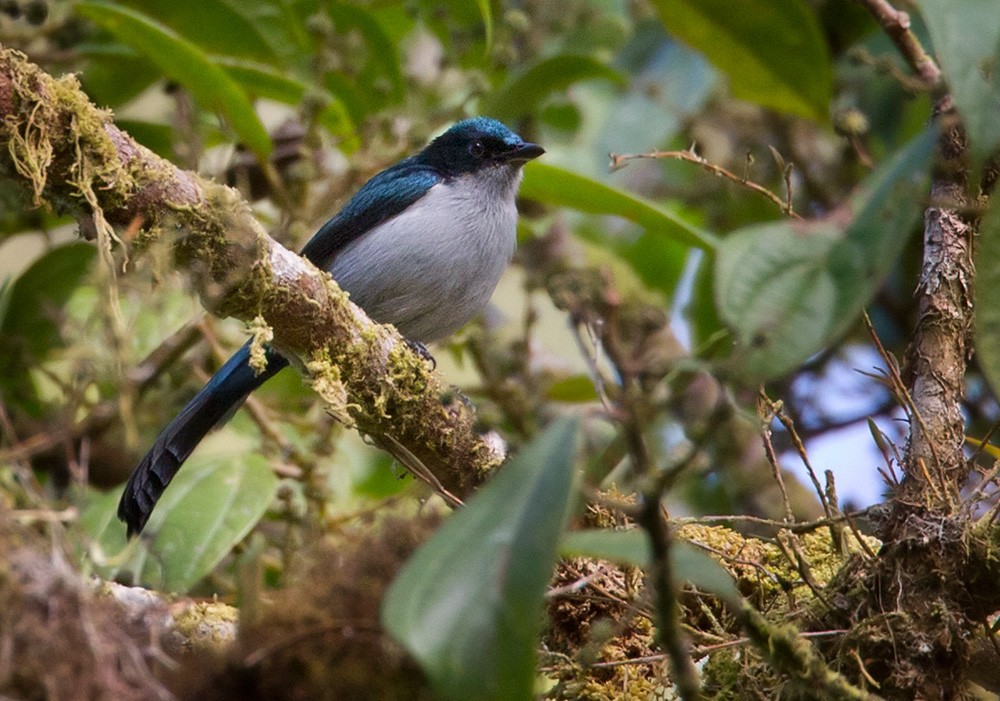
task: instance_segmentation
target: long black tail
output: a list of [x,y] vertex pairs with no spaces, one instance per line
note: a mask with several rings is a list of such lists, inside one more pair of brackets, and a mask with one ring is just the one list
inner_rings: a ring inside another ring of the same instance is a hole
[[158,500],[171,480],[197,445],[212,428],[232,414],[253,390],[288,365],[288,360],[269,348],[266,354],[267,364],[265,371],[259,375],[249,366],[250,346],[249,341],[233,356],[223,366],[160,434],[147,454],[132,473],[119,503],[118,517],[126,523],[129,537],[141,532]]

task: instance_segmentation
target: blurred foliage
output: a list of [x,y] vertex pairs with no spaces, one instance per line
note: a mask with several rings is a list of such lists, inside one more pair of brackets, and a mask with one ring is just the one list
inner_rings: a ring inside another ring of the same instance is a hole
[[[228,554],[235,543],[240,542],[261,518],[275,497],[278,481],[266,460],[258,455],[240,455],[221,459],[193,458],[173,483],[156,510],[149,532],[156,535],[149,541],[139,539],[129,545],[130,556],[126,562],[118,561],[106,566],[98,557],[95,563],[99,574],[108,579],[140,581],[165,592],[185,592],[196,584]],[[92,499],[81,516],[81,524],[93,540],[92,548],[104,554],[123,553],[127,543],[116,515],[119,493],[110,491]]]
[[[522,191],[521,254],[496,300],[502,311],[460,335],[441,368],[473,397],[484,429],[496,429],[519,450],[525,475],[554,481],[549,491],[515,494],[498,479],[482,514],[471,507],[454,519],[478,517],[475,529],[439,536],[406,572],[428,590],[436,576],[475,604],[504,556],[493,536],[522,537],[526,514],[544,513],[546,540],[504,564],[526,575],[493,589],[489,621],[426,606],[407,619],[399,607],[415,603],[396,590],[385,613],[387,626],[420,655],[432,680],[477,688],[502,668],[523,697],[530,688],[536,627],[507,631],[503,611],[533,616],[540,605],[575,467],[589,488],[633,491],[646,486],[622,437],[621,413],[601,411],[633,401],[657,474],[669,474],[673,510],[784,517],[751,410],[757,381],[767,380],[808,437],[891,410],[879,382],[868,382],[851,411],[816,379],[851,371],[853,358],[874,356],[859,317],[867,307],[890,351],[900,356],[912,321],[917,222],[927,197],[932,108],[883,33],[850,0],[744,0],[633,0],[490,1],[176,0],[11,1],[0,16],[0,44],[21,49],[52,73],[76,72],[92,100],[115,111],[117,122],[159,155],[240,188],[275,236],[293,246],[305,240],[368,176],[413,151],[452,121],[474,114],[493,114],[547,149],[546,158],[527,167]],[[123,528],[112,514],[118,491],[97,496],[89,485],[120,484],[157,432],[244,336],[238,324],[204,319],[174,349],[167,341],[198,309],[163,249],[125,260],[134,232],[123,232],[115,278],[97,263],[90,243],[71,243],[77,226],[87,236],[93,226],[37,206],[12,177],[0,182],[0,352],[4,483],[21,483],[18,505],[86,507],[69,532],[88,568],[171,590],[235,595],[239,558],[252,531],[266,542],[262,568],[269,586],[279,586],[301,541],[396,499],[425,495],[380,453],[326,417],[291,371],[260,392],[252,421],[241,414],[213,439],[229,450],[189,461],[150,522],[149,541],[124,549]],[[997,43],[992,3],[923,0],[915,31],[935,45],[980,165],[997,147]],[[516,656],[467,669],[476,679],[449,677],[458,635],[509,635],[495,647]],[[542,430],[559,415],[577,412],[604,417],[583,424],[585,450],[575,458]],[[995,301],[990,299],[978,324],[986,379],[1000,378]],[[986,388],[967,406],[971,432],[983,433],[1000,411]],[[727,585],[695,558],[680,559],[677,574],[721,592]],[[997,270],[994,214],[977,265],[992,281]],[[816,499],[788,478],[796,515],[816,515]],[[426,559],[450,546],[470,557],[430,572]],[[740,181],[757,183],[807,221],[797,221]],[[684,151],[732,174],[719,173],[654,151]],[[440,625],[441,647],[415,645],[423,625]],[[649,154],[611,172],[608,153]],[[609,545],[598,536],[575,549],[596,555]],[[111,284],[117,285],[120,307],[110,308]]]

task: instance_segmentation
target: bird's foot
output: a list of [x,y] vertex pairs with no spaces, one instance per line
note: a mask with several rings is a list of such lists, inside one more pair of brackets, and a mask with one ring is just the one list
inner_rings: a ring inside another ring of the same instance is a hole
[[436,360],[423,343],[412,341],[408,339],[404,339],[409,348],[423,359],[431,364],[431,369],[436,370]]
[[457,386],[451,385],[449,390],[442,393],[439,397],[442,405],[447,408],[456,405],[456,402],[462,405],[471,413],[474,418],[477,413],[476,406],[471,399],[462,392]]

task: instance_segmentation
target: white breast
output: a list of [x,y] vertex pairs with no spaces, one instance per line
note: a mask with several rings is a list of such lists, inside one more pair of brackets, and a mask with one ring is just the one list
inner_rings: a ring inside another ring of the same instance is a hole
[[488,301],[515,249],[517,215],[514,198],[521,175],[520,170],[504,166],[483,174],[467,175],[433,186],[429,192],[401,214],[375,228],[338,254],[329,269],[334,278],[375,321],[393,324],[411,341],[429,342],[450,335],[476,315]]

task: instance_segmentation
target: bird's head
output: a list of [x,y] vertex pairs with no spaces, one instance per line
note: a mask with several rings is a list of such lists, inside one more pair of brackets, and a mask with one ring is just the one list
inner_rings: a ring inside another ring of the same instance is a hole
[[418,157],[423,162],[433,167],[447,176],[455,177],[500,168],[513,172],[518,170],[525,163],[543,154],[544,150],[540,146],[526,141],[500,122],[486,117],[477,117],[458,122],[431,142]]

